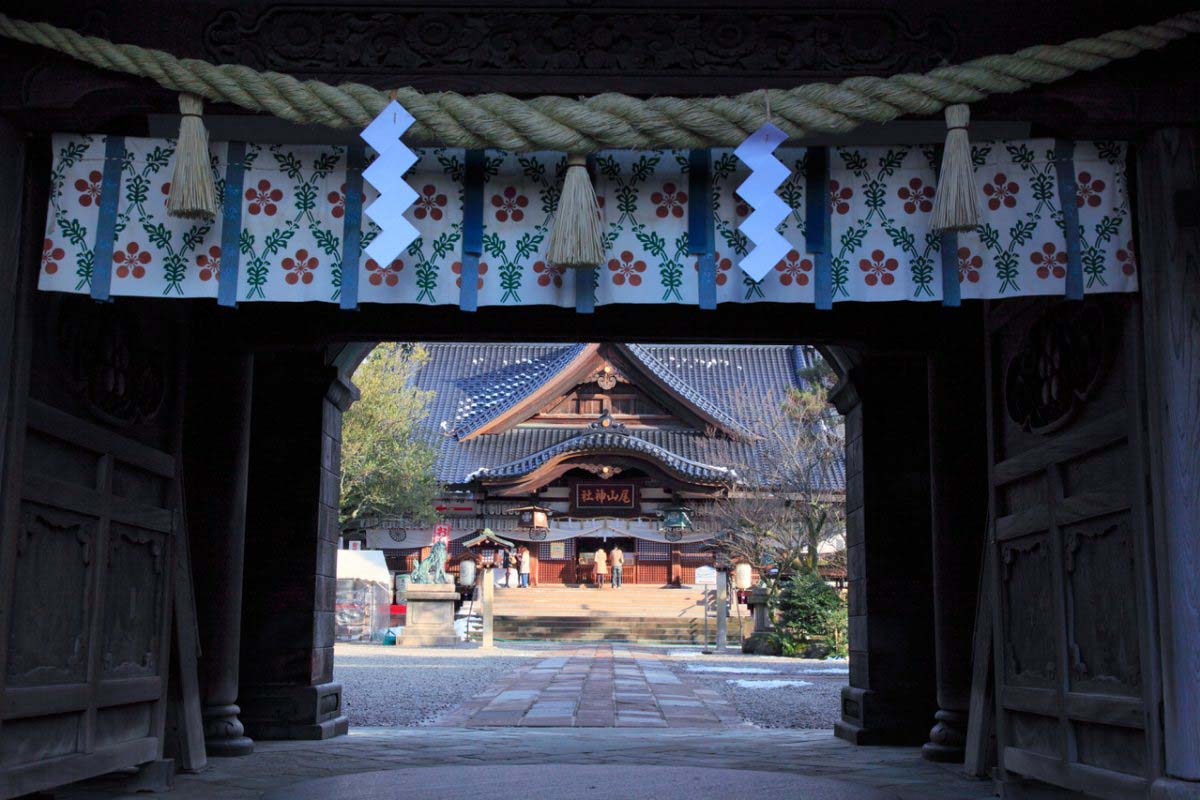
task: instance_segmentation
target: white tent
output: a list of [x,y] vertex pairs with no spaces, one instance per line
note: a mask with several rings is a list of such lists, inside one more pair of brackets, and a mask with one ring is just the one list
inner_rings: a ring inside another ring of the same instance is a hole
[[378,551],[337,550],[337,563],[336,638],[340,641],[380,641],[390,622],[391,578],[383,553]]
[[337,554],[337,579],[356,579],[383,583],[386,587],[391,585],[391,577],[384,554],[377,550],[356,550],[338,549]]

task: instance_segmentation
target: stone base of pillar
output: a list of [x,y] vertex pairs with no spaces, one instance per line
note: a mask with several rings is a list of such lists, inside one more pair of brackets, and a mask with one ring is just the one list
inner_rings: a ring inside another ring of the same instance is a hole
[[239,720],[240,708],[235,704],[226,705],[203,707],[201,711],[207,756],[213,757],[238,757],[252,754],[254,747],[254,741],[245,735],[244,724]]
[[1188,781],[1172,778],[1160,778],[1152,784],[1150,796],[1152,800],[1200,800],[1200,782]]
[[922,748],[922,755],[924,759],[935,762],[950,763],[963,763],[965,756],[965,746],[968,715],[961,712],[942,709],[934,714],[937,722],[930,732],[930,741],[925,743]]
[[1050,784],[1017,776],[1012,776],[995,781],[996,791],[1001,800],[1091,800],[1092,796],[1069,790]]
[[856,745],[899,745],[916,746],[927,742],[927,731],[918,721],[923,717],[927,719],[928,710],[913,708],[894,699],[890,700],[875,691],[845,685],[841,690],[842,720],[836,723],[834,729],[835,736]]
[[279,686],[243,687],[241,691],[242,717],[246,731],[257,740],[321,740],[347,734],[349,726],[348,718],[342,714],[342,688],[339,682],[311,686]]
[[404,632],[397,644],[401,647],[454,647],[461,644],[454,628],[454,611],[458,596],[454,584],[409,584],[406,595],[407,611]]

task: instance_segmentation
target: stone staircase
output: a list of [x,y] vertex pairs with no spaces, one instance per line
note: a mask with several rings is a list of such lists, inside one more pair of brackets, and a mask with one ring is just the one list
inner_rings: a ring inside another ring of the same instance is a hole
[[[614,641],[673,644],[705,644],[703,589],[677,589],[627,586],[618,590],[568,587],[543,587],[527,589],[496,589],[494,610],[495,638],[503,640]],[[737,612],[731,609],[729,635],[731,641],[737,641]],[[748,636],[752,628],[749,611],[741,607],[744,634]],[[715,640],[715,619],[710,618],[707,638],[710,643]]]

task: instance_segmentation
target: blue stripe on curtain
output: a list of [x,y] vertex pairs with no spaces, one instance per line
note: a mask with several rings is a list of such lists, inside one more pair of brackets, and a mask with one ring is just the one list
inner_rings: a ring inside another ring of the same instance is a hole
[[593,267],[573,268],[575,279],[575,307],[577,313],[589,314],[594,313],[595,305],[595,293],[597,281],[597,268]]
[[715,237],[712,204],[711,156],[708,149],[692,149],[689,154],[688,232],[689,252],[698,256],[698,304],[700,308],[708,310],[716,308],[716,282]]
[[939,236],[940,260],[942,277],[943,305],[953,307],[961,306],[961,286],[958,271],[957,257],[958,243],[958,234],[954,231],[944,231]]
[[[961,307],[961,282],[958,272],[957,254],[958,246],[958,235],[956,231],[944,231],[939,234],[939,251],[943,298],[942,302],[944,306],[953,307]],[[944,145],[939,144],[935,146],[933,159],[935,178],[940,178],[940,172],[944,154]]]
[[467,150],[465,160],[463,234],[460,282],[460,310],[474,312],[478,306],[478,289],[479,265],[482,254],[483,222],[483,199],[485,176],[484,150]]
[[121,173],[126,150],[124,136],[106,136],[105,141],[105,157],[100,192],[99,210],[93,254],[93,267],[90,291],[91,297],[96,300],[105,301],[110,299],[116,219],[120,195],[120,185]]
[[361,144],[351,144],[347,149],[346,193],[344,206],[343,255],[341,265],[341,281],[339,303],[342,309],[355,309],[358,305],[363,197],[363,180],[362,171],[365,164],[365,147]]
[[1058,192],[1063,220],[1067,259],[1065,286],[1065,294],[1068,299],[1083,299],[1083,284],[1076,176],[1073,158],[1075,144],[1071,141],[1056,140],[1054,161],[1057,175]]
[[245,169],[246,143],[232,140],[228,145],[223,207],[220,268],[218,282],[218,304],[222,306],[236,306],[238,281],[242,211],[242,198]]
[[829,149],[822,147],[812,147],[806,151],[806,191],[805,195],[806,211],[806,250],[815,256],[814,293],[816,309],[827,310],[832,308],[832,263],[830,174]]

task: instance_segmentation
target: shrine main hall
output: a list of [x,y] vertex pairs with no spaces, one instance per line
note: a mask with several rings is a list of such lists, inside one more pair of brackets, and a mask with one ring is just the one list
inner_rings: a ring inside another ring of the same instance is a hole
[[[790,392],[809,388],[822,362],[813,347],[778,345],[639,344],[435,343],[424,345],[429,358],[414,378],[415,387],[433,393],[422,426],[437,450],[436,475],[446,488],[437,508],[441,522],[423,527],[384,517],[351,522],[343,529],[342,546],[384,551],[392,575],[406,574],[428,549],[439,527],[448,528],[451,572],[467,552],[463,546],[484,529],[531,552],[531,585],[546,586],[594,583],[591,559],[597,549],[619,546],[625,554],[624,583],[654,586],[687,585],[695,581],[697,568],[714,563],[711,544],[720,531],[708,521],[710,504],[732,491],[755,491],[753,476],[770,474],[780,431],[795,428],[784,407]],[[840,453],[825,464],[811,464],[812,494],[835,504],[844,499],[844,463]],[[523,526],[519,509],[533,506],[547,509],[547,527]],[[832,407],[820,424],[841,428],[841,419]],[[474,548],[489,564],[496,553],[485,544]],[[836,541],[821,549],[836,552]]]

